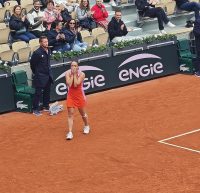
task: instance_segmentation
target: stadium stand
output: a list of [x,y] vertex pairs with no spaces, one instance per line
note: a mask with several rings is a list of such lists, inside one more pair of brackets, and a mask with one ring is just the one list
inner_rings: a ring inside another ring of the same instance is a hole
[[10,28],[5,25],[7,24],[1,23],[0,26],[0,35],[1,33],[0,40],[0,44],[4,44],[8,43],[10,31]]
[[38,39],[33,39],[29,41],[29,46],[31,49],[31,53],[37,49],[38,47],[39,49],[39,39],[37,38]]
[[[125,23],[127,27],[133,27],[133,31],[129,32],[129,35],[138,36],[146,36],[154,34],[158,32],[157,27],[157,23],[156,19],[147,18],[147,17],[143,18],[139,15],[138,11],[135,6],[133,1],[121,0],[120,4],[116,6],[112,6],[108,3],[104,3],[105,6],[109,13],[109,17],[108,20],[110,21],[113,16],[116,9],[120,9],[122,12],[122,18]],[[176,6],[174,1],[170,0],[160,0],[160,2],[157,6],[163,7],[170,18],[173,18],[173,22],[178,26],[173,29],[166,28],[167,33],[176,34],[181,37],[184,33],[188,35],[191,32],[192,28],[185,28],[185,23],[188,17],[193,16],[193,13],[177,10]],[[11,56],[3,56],[6,52],[12,55],[11,52],[18,52],[19,62],[20,63],[29,61],[30,53],[39,47],[38,39],[35,40],[31,40],[28,45],[23,44],[17,42],[12,44],[12,50],[8,49],[9,46],[7,46],[7,50],[2,51],[3,47],[0,52],[2,56],[11,59]],[[10,29],[6,25],[8,12],[10,15],[14,6],[18,4],[16,0],[10,1],[5,2],[5,7],[0,8],[0,33],[2,34],[0,37],[0,44],[5,44],[10,43],[9,37]],[[86,30],[80,31],[84,42],[87,42],[89,48],[95,44],[103,45],[107,45],[108,41],[108,35],[103,28],[97,28],[93,30],[92,29],[92,33]],[[33,6],[33,0],[22,0],[21,3],[22,7],[26,9],[26,12],[30,10]],[[95,0],[90,0],[91,8],[95,4]],[[77,19],[75,11],[71,13],[73,18]]]
[[105,33],[101,33],[96,36],[97,44],[100,45],[107,45],[108,44],[109,36],[107,32],[103,32]]
[[8,44],[1,44],[0,47],[0,58],[3,60],[8,61],[15,62],[15,55],[13,50],[11,50]]
[[17,41],[19,42],[14,42],[12,45],[12,49],[16,54],[17,52],[18,62],[18,63],[22,63],[29,62],[31,53],[31,49],[28,45],[27,47],[27,43],[23,41]]
[[82,38],[84,43],[85,42],[86,42],[88,47],[88,48],[93,46],[95,38],[94,40],[94,37],[91,35],[87,35],[89,36],[86,36]]

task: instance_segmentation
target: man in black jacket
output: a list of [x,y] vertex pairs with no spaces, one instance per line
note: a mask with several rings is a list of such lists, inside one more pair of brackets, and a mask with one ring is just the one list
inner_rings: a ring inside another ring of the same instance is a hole
[[133,30],[131,28],[127,28],[123,21],[121,19],[121,15],[122,17],[121,11],[115,11],[115,15],[111,20],[108,25],[108,30],[110,41],[112,41],[114,43],[121,41],[137,39],[137,37],[131,36],[127,36],[128,32]]
[[50,64],[50,51],[48,48],[48,40],[46,36],[41,36],[39,39],[40,47],[35,51],[34,51],[32,56],[30,62],[31,69],[33,73],[33,84],[35,88],[35,94],[33,100],[33,114],[37,116],[38,116],[42,115],[40,111],[39,110],[39,105],[40,99],[42,95],[42,90],[43,92],[43,103],[44,111],[48,111],[49,110],[50,92],[50,87],[52,82],[53,84],[53,78],[51,69]]

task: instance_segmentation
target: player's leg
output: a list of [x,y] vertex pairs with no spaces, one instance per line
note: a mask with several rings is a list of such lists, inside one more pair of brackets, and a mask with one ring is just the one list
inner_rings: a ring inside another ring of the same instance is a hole
[[84,123],[84,127],[83,132],[84,134],[88,134],[90,131],[90,129],[88,121],[88,116],[84,107],[82,108],[78,108],[79,112],[82,117],[82,119]]
[[73,137],[72,131],[73,127],[73,122],[74,112],[74,108],[67,108],[68,114],[68,127],[69,131],[66,136],[67,139],[72,139]]

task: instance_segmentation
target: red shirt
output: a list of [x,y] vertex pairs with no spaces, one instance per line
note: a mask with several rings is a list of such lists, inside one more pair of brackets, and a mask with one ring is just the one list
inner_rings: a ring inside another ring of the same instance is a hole
[[[108,12],[106,10],[104,5],[102,3],[101,7],[100,7],[96,5],[94,5],[91,9],[91,11],[94,11],[93,17],[96,22],[102,21],[106,20],[106,19],[108,16]],[[104,7],[105,11],[103,12],[102,10]]]

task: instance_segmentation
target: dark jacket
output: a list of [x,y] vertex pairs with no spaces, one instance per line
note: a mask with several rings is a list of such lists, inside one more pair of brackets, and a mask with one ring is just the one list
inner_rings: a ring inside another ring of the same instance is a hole
[[188,3],[190,1],[186,0],[175,0],[176,2],[177,7],[180,8],[180,6],[184,4],[184,3]]
[[[30,25],[29,21],[28,21],[26,18],[24,22],[19,18],[17,17],[13,14],[10,19],[9,24],[10,29],[13,30],[17,31],[25,27],[27,29],[27,31]],[[15,32],[11,32],[11,35],[15,35]]]
[[39,87],[44,88],[48,82],[50,80],[53,84],[53,77],[50,64],[50,50],[49,50],[47,55],[47,52],[41,47],[38,48],[38,49],[33,52],[30,62],[30,66],[32,71],[34,75],[33,80],[33,84],[35,87]]
[[[109,23],[108,26],[108,30],[110,41],[114,38],[117,37],[125,36],[128,32],[126,26],[123,21],[121,20],[118,22],[115,18],[114,16]],[[123,25],[123,24],[125,25],[123,29],[122,31],[121,29],[121,25]]]
[[68,43],[71,45],[75,43],[75,40],[79,40],[77,41],[82,42],[82,37],[79,31],[76,36],[71,30],[70,32],[70,30],[65,28],[63,31],[66,37]]
[[71,16],[66,8],[65,9],[61,11],[61,15],[63,19],[63,22],[68,22],[71,18],[72,20]]
[[61,31],[62,32],[58,32],[55,30],[50,30],[48,33],[48,38],[49,46],[53,46],[52,50],[56,50],[61,49],[67,42],[65,38],[65,40],[61,39],[57,40],[56,38],[59,33],[64,33]]
[[200,38],[200,18],[196,19],[194,23],[193,32],[195,36],[199,36]]
[[140,17],[141,16],[144,16],[146,10],[150,8],[151,7],[155,7],[155,5],[152,5],[147,2],[147,0],[136,0],[135,3],[136,6],[139,12]]

